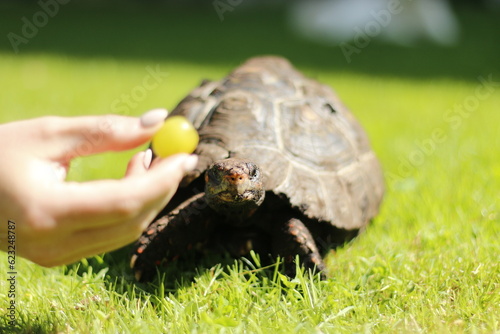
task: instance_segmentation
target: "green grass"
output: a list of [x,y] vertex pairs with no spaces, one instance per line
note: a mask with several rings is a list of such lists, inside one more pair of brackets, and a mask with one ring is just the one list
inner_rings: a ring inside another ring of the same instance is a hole
[[[331,277],[323,282],[302,272],[293,280],[285,279],[276,266],[262,269],[257,259],[232,260],[224,256],[199,263],[188,261],[162,271],[159,279],[150,284],[135,284],[128,268],[128,248],[62,267],[47,269],[18,258],[16,296],[18,325],[10,328],[7,317],[0,318],[0,332],[37,333],[244,333],[342,333],[365,332],[498,333],[500,329],[500,197],[500,161],[498,157],[500,145],[500,84],[472,110],[460,116],[452,108],[470,101],[480,83],[478,75],[500,83],[499,14],[461,8],[462,42],[448,50],[427,44],[417,49],[400,48],[373,42],[348,64],[338,48],[319,46],[297,38],[287,30],[284,16],[274,10],[257,16],[238,7],[220,23],[213,10],[163,6],[147,7],[128,5],[115,11],[78,4],[66,6],[16,55],[5,38],[0,46],[0,122],[52,114],[64,116],[111,113],[113,103],[142,83],[149,66],[170,73],[161,84],[122,114],[139,115],[147,109],[162,106],[170,109],[203,78],[220,78],[245,58],[262,53],[278,53],[291,59],[301,71],[334,87],[366,129],[386,172],[387,190],[381,213],[363,235],[326,258]],[[76,161],[69,177],[75,180],[122,177],[130,152],[104,154]],[[20,32],[22,16],[30,16],[39,9],[36,5],[1,4],[0,32]],[[7,255],[0,254],[0,315],[8,308]],[[432,139],[437,130],[440,140]],[[0,214],[3,224],[9,219]]]

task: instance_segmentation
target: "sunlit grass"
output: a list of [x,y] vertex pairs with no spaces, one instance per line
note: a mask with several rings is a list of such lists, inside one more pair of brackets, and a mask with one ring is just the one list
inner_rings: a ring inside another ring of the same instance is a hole
[[[418,77],[377,74],[308,66],[299,69],[334,87],[366,129],[386,174],[387,192],[380,214],[363,235],[326,257],[331,278],[323,282],[302,272],[292,281],[281,275],[278,267],[261,268],[258,259],[233,260],[226,257],[208,263],[186,262],[160,272],[158,279],[149,284],[136,284],[129,269],[127,249],[85,260],[73,265],[49,269],[42,268],[22,259],[17,259],[16,305],[18,325],[10,328],[6,317],[0,319],[0,332],[39,333],[211,333],[294,333],[413,332],[492,333],[500,331],[500,212],[500,161],[497,156],[500,145],[500,86],[494,85],[491,93],[469,111],[450,121],[455,105],[464,104],[482,83],[476,78],[460,79],[443,76]],[[118,59],[102,54],[91,57],[35,51],[18,55],[0,52],[0,122],[48,115],[73,116],[116,112],[136,117],[149,109],[159,107],[173,108],[180,99],[203,79],[218,79],[224,76],[235,64],[195,62],[190,60],[147,58]],[[133,150],[79,159],[72,167],[70,178],[77,181],[121,177]],[[114,107],[142,83],[150,68],[158,68],[169,74],[142,98],[119,110]],[[7,256],[1,254],[0,262],[0,314],[8,308]],[[487,77],[491,73],[498,82],[498,64],[489,62],[477,76]],[[435,140],[434,131],[440,131],[439,140]]]

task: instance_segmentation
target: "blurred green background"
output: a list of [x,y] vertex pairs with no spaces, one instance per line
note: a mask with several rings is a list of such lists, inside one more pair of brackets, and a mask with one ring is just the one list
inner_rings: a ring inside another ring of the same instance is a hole
[[[443,78],[474,80],[479,73],[497,71],[500,39],[498,28],[499,11],[487,10],[483,7],[462,4],[453,7],[461,26],[460,42],[456,47],[446,48],[423,44],[418,48],[395,47],[373,41],[348,64],[339,47],[327,47],[308,42],[296,36],[290,28],[286,6],[278,4],[248,6],[244,1],[223,13],[222,21],[211,1],[186,2],[164,1],[126,1],[113,4],[102,4],[98,1],[72,1],[65,5],[61,5],[57,14],[26,44],[19,47],[19,55],[38,53],[58,54],[82,59],[107,58],[119,61],[162,62],[190,62],[203,65],[234,67],[246,58],[259,54],[279,54],[289,58],[296,66],[314,68],[319,72],[326,70],[374,75],[418,78],[422,79]],[[0,25],[3,36],[9,32],[20,33],[23,24],[22,17],[30,19],[40,8],[36,3],[8,1],[0,2],[2,17]],[[2,38],[1,51],[8,53],[14,50],[6,38]]]

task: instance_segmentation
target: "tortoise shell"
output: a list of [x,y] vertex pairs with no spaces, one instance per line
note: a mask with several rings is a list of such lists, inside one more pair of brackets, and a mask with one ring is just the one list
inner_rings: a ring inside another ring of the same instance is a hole
[[370,146],[366,133],[330,87],[302,75],[286,60],[279,57],[268,56],[252,58],[221,80],[204,82],[179,103],[170,115],[182,115],[188,118],[199,131],[200,141],[195,153],[200,156],[197,169],[184,178],[182,185],[186,186],[201,175],[212,162],[231,157],[248,159],[259,165],[264,175],[265,190],[287,198],[291,206],[298,209],[309,218],[328,222],[339,229],[358,230],[364,227],[378,212],[384,190],[383,176],[380,164]]

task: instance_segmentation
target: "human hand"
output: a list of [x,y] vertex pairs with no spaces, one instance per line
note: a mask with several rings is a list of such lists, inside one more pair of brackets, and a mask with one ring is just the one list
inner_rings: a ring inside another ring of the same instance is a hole
[[86,257],[118,248],[136,240],[151,221],[173,196],[183,175],[195,167],[197,160],[196,156],[180,154],[164,159],[157,159],[151,164],[151,151],[136,153],[129,162],[125,176],[119,180],[99,180],[80,183],[64,181],[72,158],[108,151],[117,151],[131,149],[147,142],[161,126],[167,113],[164,109],[149,111],[140,118],[113,115],[66,118],[50,116],[4,124],[0,125],[0,249],[6,251],[8,247],[8,220],[15,222],[16,254],[43,266],[52,266],[70,263]]

